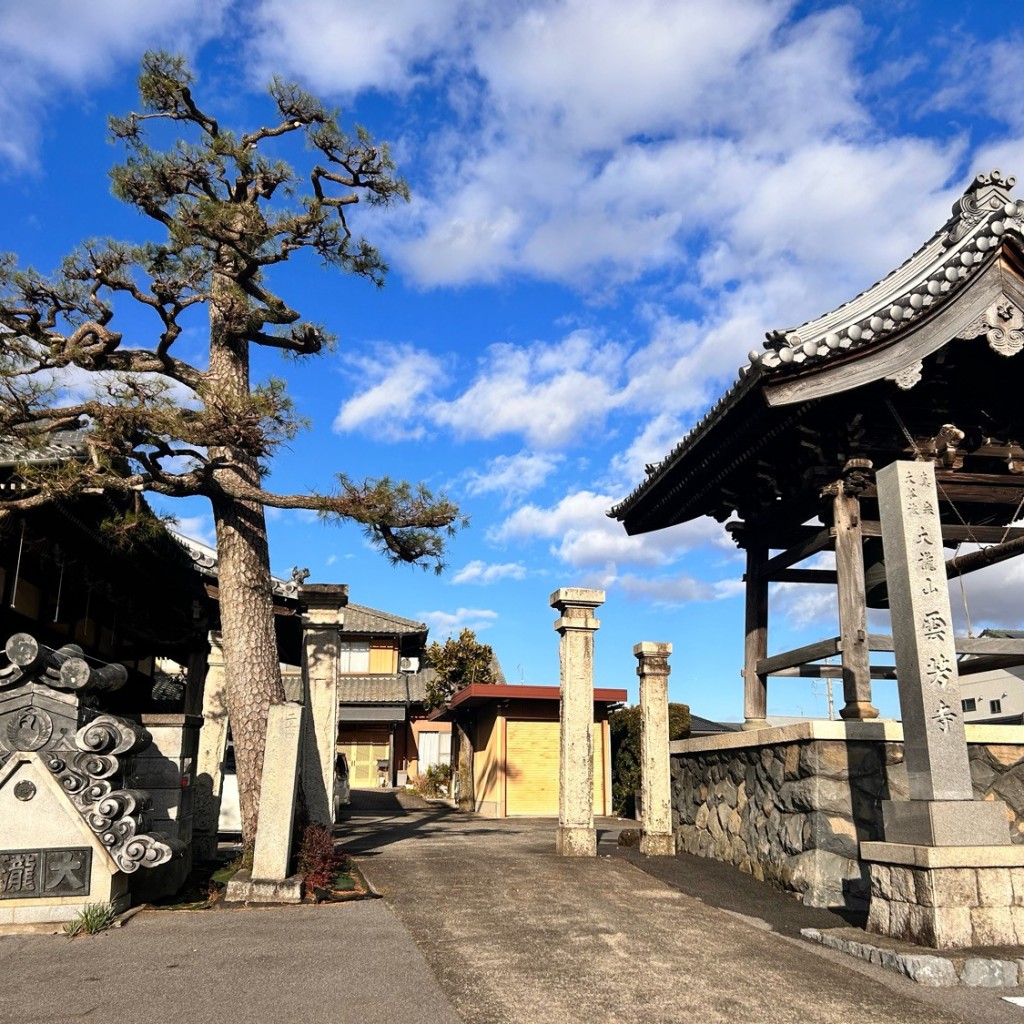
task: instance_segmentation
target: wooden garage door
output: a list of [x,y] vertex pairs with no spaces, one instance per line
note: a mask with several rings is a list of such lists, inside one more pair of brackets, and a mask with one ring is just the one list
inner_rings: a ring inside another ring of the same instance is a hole
[[[506,726],[506,816],[557,816],[559,812],[559,722],[546,721],[508,720]],[[601,725],[594,724],[593,739],[595,759],[594,782],[594,814],[604,814],[604,762]]]
[[371,788],[378,786],[377,760],[387,760],[389,756],[389,734],[387,729],[367,729],[351,730],[342,728],[339,737],[338,750],[345,753],[348,759],[350,770],[350,788]]

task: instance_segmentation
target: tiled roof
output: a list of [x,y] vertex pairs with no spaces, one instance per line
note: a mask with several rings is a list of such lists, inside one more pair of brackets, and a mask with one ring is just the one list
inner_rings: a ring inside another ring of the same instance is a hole
[[29,444],[15,438],[0,438],[0,466],[10,466],[22,464],[60,462],[67,459],[84,457],[85,453],[84,439],[86,430],[67,430],[51,433],[46,444]]
[[[219,560],[216,548],[181,533],[173,528],[168,527],[168,531],[174,539],[188,554],[197,570],[204,575],[215,578],[218,574]],[[281,597],[296,598],[299,592],[299,583],[294,579],[286,581],[272,575],[271,582],[273,592]]]
[[[748,364],[739,369],[739,379],[662,461],[647,465],[647,477],[632,493],[610,510],[608,516],[622,520],[646,492],[676,464],[713,428],[746,393],[778,377],[794,375],[827,364],[830,360],[885,346],[920,318],[946,303],[998,254],[1003,239],[1011,236],[1024,241],[1024,200],[1011,200],[1009,192],[1017,179],[995,170],[977,176],[955,205],[948,221],[901,266],[859,295],[834,310],[795,328],[769,331],[762,352],[751,350]],[[989,333],[990,344],[1009,356],[1013,352],[999,348],[992,329]]]
[[430,669],[416,673],[408,674],[365,675],[343,675],[339,677],[338,699],[340,704],[369,703],[391,703],[424,702],[426,694],[426,683],[433,673]]
[[344,608],[343,630],[348,633],[357,633],[395,635],[426,633],[428,628],[424,623],[404,618],[359,604],[349,603]]

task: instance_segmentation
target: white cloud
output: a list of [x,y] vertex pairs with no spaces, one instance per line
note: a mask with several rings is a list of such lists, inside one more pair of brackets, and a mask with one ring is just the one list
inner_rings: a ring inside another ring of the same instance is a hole
[[521,562],[488,564],[481,560],[472,560],[454,574],[451,580],[453,584],[475,583],[485,585],[505,579],[521,580],[526,576],[526,567]]
[[216,547],[216,533],[212,514],[204,514],[195,516],[175,518],[175,530],[185,536],[214,548]]
[[450,427],[458,436],[494,437],[507,433],[521,434],[535,448],[555,447],[571,442],[584,427],[599,425],[616,400],[614,384],[620,375],[623,350],[584,331],[575,331],[558,343],[519,347],[506,344],[491,345],[474,380],[455,400],[437,403],[429,412],[436,424]]
[[463,629],[469,629],[477,633],[493,625],[499,616],[496,611],[484,609],[471,609],[461,607],[452,612],[438,610],[432,611],[418,612],[416,618],[420,621],[425,622],[435,634],[442,638],[457,634]]
[[175,50],[190,49],[217,31],[229,0],[181,0],[175,4],[139,3],[134,0],[92,0],[87,5],[75,0],[42,0],[32,3],[9,3],[0,5],[0,34],[4,47],[4,73],[0,82],[0,165],[19,167],[32,163],[44,121],[49,96],[95,86],[121,69],[128,62],[135,62],[147,47],[163,46]]
[[355,368],[370,384],[368,388],[343,403],[334,422],[334,429],[339,432],[365,428],[384,439],[396,440],[421,438],[425,432],[420,407],[422,398],[442,379],[441,363],[428,353],[408,345],[378,346],[370,356],[355,356],[350,359]]
[[541,486],[557,469],[563,460],[562,456],[548,452],[534,452],[525,450],[511,456],[501,455],[490,460],[481,472],[470,471],[465,488],[470,495],[500,493],[507,499],[529,492]]
[[630,574],[625,575],[615,581],[630,598],[648,601],[659,606],[673,607],[696,601],[709,601],[731,597],[743,592],[744,585],[740,579],[728,579],[710,583],[696,579],[684,573],[671,576],[651,577],[640,577]]
[[339,4],[334,0],[262,0],[255,12],[255,50],[261,79],[274,72],[299,76],[316,90],[349,93],[365,89],[405,91],[422,78],[421,63],[458,37],[472,5],[462,0],[392,0],[386,5]]
[[[428,426],[447,428],[460,438],[492,438],[505,434],[520,434],[535,448],[559,447],[580,439],[584,429],[599,426],[619,401],[616,386],[626,352],[623,346],[605,341],[590,332],[579,330],[554,343],[537,343],[523,347],[506,344],[491,345],[482,356],[475,376],[456,397],[447,400],[433,393],[446,378],[441,364],[433,355],[410,346],[381,347],[373,355],[356,357],[353,361],[370,386],[343,403],[334,424],[337,431],[364,430],[387,441],[422,437]],[[545,463],[534,456],[531,470],[533,478],[543,474]]]
[[640,536],[627,536],[620,523],[607,517],[606,513],[615,500],[609,495],[583,490],[566,495],[556,505],[546,508],[531,504],[523,505],[488,533],[488,540],[497,544],[545,539],[552,540],[551,553],[566,564],[581,569],[606,567],[609,563],[645,566],[667,565],[686,551],[710,542],[727,543],[721,525],[706,517],[675,527]]

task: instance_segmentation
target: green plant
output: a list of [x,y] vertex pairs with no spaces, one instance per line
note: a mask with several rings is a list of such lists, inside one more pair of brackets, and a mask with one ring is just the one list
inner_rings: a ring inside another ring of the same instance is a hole
[[452,768],[450,764],[438,764],[427,768],[426,773],[413,777],[410,781],[417,793],[425,797],[436,797],[449,795],[451,790]]
[[64,934],[70,939],[75,937],[82,933],[93,935],[105,930],[112,925],[117,915],[114,906],[108,902],[86,904],[73,920],[66,923],[63,928]]
[[343,851],[336,849],[333,834],[330,829],[320,824],[313,823],[306,826],[303,831],[298,858],[298,871],[309,888],[329,888],[334,876],[346,869],[351,861],[349,855]]
[[[635,816],[635,791],[640,788],[641,768],[641,718],[639,705],[612,712],[609,716],[609,725],[612,750],[613,810],[618,816],[631,818]],[[669,703],[669,739],[674,740],[688,737],[690,730],[690,714],[688,705],[678,703]]]
[[443,645],[435,641],[425,652],[425,664],[434,671],[434,677],[427,680],[425,705],[429,708],[440,708],[447,704],[454,694],[472,683],[492,683],[494,679],[494,652],[489,645],[479,643],[473,630],[463,629],[458,638],[449,637]]

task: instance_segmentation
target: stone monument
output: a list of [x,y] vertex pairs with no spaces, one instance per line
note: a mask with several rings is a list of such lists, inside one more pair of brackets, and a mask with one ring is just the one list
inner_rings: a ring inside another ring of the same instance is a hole
[[300,764],[300,746],[302,738],[303,706],[297,703],[284,703],[269,707],[264,762],[260,791],[260,807],[252,870],[244,869],[237,872],[228,883],[226,899],[235,902],[262,903],[292,903],[302,901],[303,883],[301,876],[289,874],[296,798]]
[[123,686],[128,676],[124,666],[87,660],[78,646],[70,644],[53,651],[26,634],[21,632],[8,639],[0,663],[0,871],[0,923],[71,921],[88,903],[109,902],[119,912],[130,904],[129,877],[140,869],[161,866],[183,852],[180,842],[149,830],[151,801],[147,792],[125,786],[134,755],[151,743],[148,733],[140,724],[101,711],[100,695]]
[[1024,894],[1024,850],[1010,845],[1006,805],[1001,801],[974,801],[968,762],[933,463],[898,461],[878,471],[877,480],[910,800],[882,802],[884,842],[862,842],[861,857],[870,864],[872,886],[868,930],[941,948],[1012,943],[1024,941],[1024,906],[1014,906],[1014,891]]
[[561,614],[554,627],[560,636],[560,718],[559,823],[555,848],[561,856],[596,856],[597,842],[593,816],[593,729],[594,713],[593,670],[594,634],[600,625],[592,612],[606,601],[604,590],[569,587],[559,589],[551,595],[550,604]]
[[669,756],[668,678],[670,671],[668,660],[673,648],[670,643],[643,642],[634,646],[633,651],[639,662],[637,672],[640,682],[641,736],[641,802],[643,819],[640,846],[641,853],[648,856],[674,856],[675,843],[672,827],[671,786]]

